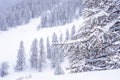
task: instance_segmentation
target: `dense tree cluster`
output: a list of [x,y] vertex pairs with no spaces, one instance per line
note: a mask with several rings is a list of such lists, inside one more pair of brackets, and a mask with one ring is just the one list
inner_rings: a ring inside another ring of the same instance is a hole
[[[59,46],[55,44],[63,43],[66,40],[64,40],[65,38],[63,40],[63,34],[60,34],[58,39],[58,35],[55,33],[54,32],[51,39],[50,37],[51,41],[50,43],[49,37],[47,37],[46,42],[46,49],[44,46],[45,42],[44,42],[43,38],[40,38],[39,42],[38,43],[38,39],[35,38],[32,43],[31,45],[29,59],[28,56],[26,54],[25,50],[26,50],[24,46],[24,42],[22,41],[20,42],[16,59],[16,62],[14,66],[11,67],[14,67],[15,72],[27,71],[25,70],[27,69],[34,70],[40,72],[42,72],[44,68],[48,66],[48,60],[51,63],[49,64],[54,70],[54,75],[59,75],[64,74],[64,72],[61,66],[62,62],[64,62],[64,59],[65,57],[63,49],[58,47]],[[2,62],[0,65],[1,65],[0,68],[0,77],[3,77],[7,75],[8,73],[9,75],[9,69],[8,71],[9,67],[8,62]],[[71,34],[73,34],[74,30],[75,29],[71,28]],[[67,33],[65,37],[70,37],[69,36]],[[69,31],[67,28],[66,33],[70,32]]]
[[0,30],[4,30],[3,31],[7,30],[11,27],[14,27],[20,25],[24,25],[22,24],[28,23],[31,18],[39,17],[40,15],[44,15],[42,14],[46,12],[45,11],[49,10],[60,2],[62,1],[60,0],[22,0],[22,1],[15,5],[11,8],[9,8],[6,10],[0,12]]
[[[36,39],[33,40],[30,51],[30,55],[29,64],[26,64],[26,60],[24,44],[22,40],[20,43],[20,46],[18,50],[17,60],[16,63],[15,67],[15,71],[21,71],[25,70],[28,65],[32,70],[36,70],[40,72],[44,69],[42,68],[45,67],[48,60],[51,62],[51,67],[55,69],[55,70],[54,74],[57,75],[64,74],[64,72],[62,69],[61,64],[64,60],[64,56],[68,57],[69,62],[69,66],[68,70],[72,73],[91,71],[98,70],[103,70],[116,69],[120,68],[120,0],[82,0],[82,1],[85,6],[85,8],[83,12],[84,21],[77,32],[76,33],[76,28],[74,25],[71,29],[71,34],[67,28],[65,35],[65,40],[63,40],[63,35],[62,33],[58,39],[58,34],[54,33],[53,34],[52,39],[50,43],[49,37],[47,38],[46,43],[46,49],[44,46],[44,41],[41,37],[39,41]],[[20,3],[4,13],[0,13],[0,30],[7,30],[9,26],[12,27],[23,24],[29,21],[30,18],[38,17],[38,16],[42,15],[41,20],[41,24],[37,27],[46,27],[62,25],[72,21],[74,17],[75,18],[81,15],[81,7],[82,3],[78,0],[61,0],[63,1],[57,0],[28,0],[30,1],[25,0],[24,3]],[[0,76],[4,77],[8,74],[8,70],[9,66],[7,62],[3,62],[0,67]],[[47,12],[46,13],[43,11],[47,10]],[[55,5],[54,7],[53,9],[53,5]]]
[[64,2],[59,4],[47,13],[43,15],[42,14],[41,23],[40,27],[52,27],[60,25],[65,25],[63,24],[69,23],[74,19],[79,17],[81,15],[82,9],[83,8],[82,4],[80,0],[73,0],[75,1],[71,0],[65,0]]
[[[30,57],[29,61],[26,60],[25,51],[24,45],[23,41],[20,42],[20,46],[18,52],[16,64],[15,69],[15,71],[22,71],[26,69],[26,67],[30,67],[30,69],[35,70],[41,72],[43,69],[44,68],[46,67],[47,61],[48,59],[51,63],[51,67],[55,69],[55,75],[59,75],[65,73],[62,71],[61,62],[65,61],[64,60],[64,56],[63,49],[58,49],[60,48],[55,45],[55,44],[63,41],[62,34],[61,34],[59,38],[60,39],[59,41],[56,33],[53,33],[52,40],[52,42],[49,41],[49,37],[47,37],[46,44],[46,51],[44,45],[44,41],[41,37],[40,40],[39,44],[38,42],[39,41],[35,38],[32,43],[30,51]],[[26,64],[26,62],[29,62],[29,64]]]
[[67,48],[66,52],[70,63],[69,69],[72,73],[89,71],[98,70],[102,70],[115,69],[120,68],[120,0],[83,0],[83,2],[86,6],[86,7],[83,12],[85,20],[83,24],[80,27],[79,31],[74,35],[73,40],[71,43],[67,44],[66,42]]

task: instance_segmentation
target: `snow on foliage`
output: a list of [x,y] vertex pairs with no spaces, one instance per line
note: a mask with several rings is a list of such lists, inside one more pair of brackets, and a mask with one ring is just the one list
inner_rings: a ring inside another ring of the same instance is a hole
[[21,71],[25,70],[26,66],[26,58],[25,53],[24,44],[22,40],[20,43],[20,49],[18,51],[17,59],[15,69],[15,71]]
[[38,41],[39,40],[35,39],[34,40],[31,47],[31,51],[30,62],[31,68],[32,68],[37,70],[38,68]]
[[41,27],[52,27],[62,25],[64,25],[73,21],[73,19],[78,18],[80,15],[81,17],[81,14],[83,6],[81,0],[73,0],[75,1],[71,0],[63,0],[65,1],[61,2],[56,6],[54,8],[47,12],[47,14],[43,15],[42,14],[41,23]]
[[[79,30],[74,36],[74,38],[73,43],[67,44],[66,45],[67,47],[66,54],[69,60],[70,66],[69,64],[69,68],[70,72],[74,73],[79,72],[83,72],[97,70],[102,70],[115,69],[120,68],[120,42],[119,44],[120,38],[120,18],[119,20],[120,12],[120,4],[119,0],[83,0],[83,2],[86,6],[86,7],[83,14],[84,14],[84,18],[85,20],[83,23],[83,25],[81,25]],[[70,42],[69,40],[68,43]],[[75,42],[76,41],[78,42]]]
[[38,58],[39,56],[38,63],[38,71],[42,71],[43,67],[45,66],[46,60],[46,55],[44,46],[43,42],[44,44],[42,37],[40,40],[39,47],[40,49],[39,54]]
[[45,13],[46,10],[50,10],[52,8],[60,2],[62,1],[60,0],[46,0],[48,1],[42,0],[23,0],[21,1],[12,7],[9,8],[5,10],[0,12],[0,30],[4,31],[10,29],[8,28],[14,27],[28,23],[31,18],[39,17],[40,16],[44,13]]

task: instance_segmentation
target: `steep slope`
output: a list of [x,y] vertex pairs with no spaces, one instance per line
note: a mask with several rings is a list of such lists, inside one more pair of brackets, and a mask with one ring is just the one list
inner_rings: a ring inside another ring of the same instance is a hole
[[36,38],[39,40],[41,38],[45,39],[44,40],[44,44],[46,44],[46,40],[49,35],[50,39],[51,42],[51,38],[54,32],[57,33],[57,34],[59,38],[60,34],[63,34],[64,39],[65,37],[65,33],[67,28],[70,32],[72,26],[74,26],[72,25],[78,26],[81,21],[82,23],[82,18],[81,18],[78,20],[76,20],[69,24],[67,24],[63,26],[59,26],[56,28],[57,27],[51,28],[43,28],[38,31],[37,30],[37,26],[39,25],[40,19],[41,18],[34,18],[36,19],[32,19],[30,22],[30,23],[27,24],[22,26],[16,26],[18,27],[5,32],[4,31],[0,31],[0,56],[1,54],[0,59],[0,63],[4,61],[8,61],[10,64],[12,68],[15,64],[16,60],[16,56],[18,52],[20,40],[21,42],[21,39],[24,43],[25,47],[25,52],[27,56],[27,61],[29,58],[30,48],[33,40]]

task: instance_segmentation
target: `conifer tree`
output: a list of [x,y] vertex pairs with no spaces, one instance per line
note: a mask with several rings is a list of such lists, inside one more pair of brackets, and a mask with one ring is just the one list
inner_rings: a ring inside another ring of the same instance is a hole
[[64,74],[64,72],[59,62],[56,64],[56,66],[55,70],[54,75],[60,75]]
[[40,40],[39,47],[40,50],[39,53],[38,66],[38,71],[42,71],[43,66],[45,66],[46,60],[46,56],[44,46],[42,37]]
[[49,39],[49,37],[47,37],[47,46],[46,44],[47,50],[47,58],[50,59],[51,59],[51,47]]
[[61,43],[63,40],[63,34],[61,34],[59,39]]
[[51,59],[52,63],[52,67],[55,68],[56,67],[56,63],[58,60],[59,49],[58,48],[55,44],[58,43],[58,39],[56,33],[53,33],[52,40],[52,55]]
[[20,43],[20,47],[18,51],[17,59],[15,69],[15,71],[23,71],[24,70],[26,66],[26,62],[25,53],[24,44],[22,40]]
[[70,36],[69,34],[69,30],[67,28],[66,33],[66,35],[65,40],[68,41]]
[[39,40],[35,39],[34,40],[31,47],[31,51],[30,62],[31,68],[36,69],[37,71],[38,65],[38,41]]
[[[64,52],[62,48],[59,48],[59,54],[57,55],[59,55],[58,59],[60,60],[57,61],[62,62],[64,61]],[[60,38],[60,42],[63,42],[63,35],[61,33]]]
[[116,69],[120,68],[120,60],[119,62],[120,57],[119,53],[120,49],[120,27],[119,29],[120,23],[120,17],[119,19],[120,13],[120,1],[118,0],[82,0],[86,7],[83,12],[84,14],[85,21],[84,22],[80,27],[80,28],[77,33],[74,37],[74,41],[67,45],[66,53],[68,57],[70,65],[69,67],[70,71],[70,72],[74,73],[81,72],[97,70],[103,70]]
[[76,31],[74,24],[71,30],[71,39],[73,39],[73,37]]

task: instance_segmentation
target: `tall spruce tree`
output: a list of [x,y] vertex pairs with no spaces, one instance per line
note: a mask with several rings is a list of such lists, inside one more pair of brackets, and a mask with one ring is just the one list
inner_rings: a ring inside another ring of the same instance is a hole
[[35,39],[34,40],[31,47],[31,51],[30,62],[31,68],[32,68],[37,70],[38,68],[38,41],[39,40]]
[[63,75],[64,73],[64,72],[62,68],[60,63],[58,62],[56,65],[56,66],[55,70],[54,75]]
[[52,57],[51,55],[52,67],[55,68],[56,66],[56,64],[58,60],[59,49],[58,48],[55,44],[58,43],[58,39],[56,33],[53,33],[52,40]]
[[[63,62],[64,60],[64,53],[63,48],[59,48],[59,59],[58,57],[59,61],[59,62]],[[63,42],[63,34],[61,34],[59,40],[60,38],[60,43]]]
[[15,71],[21,71],[25,70],[26,64],[25,52],[24,45],[23,41],[20,42],[20,47],[18,51],[17,59],[15,69]]
[[66,31],[66,35],[65,40],[68,41],[70,36],[68,28]]
[[75,25],[74,24],[71,30],[71,39],[75,39],[73,37],[76,31]]
[[72,73],[89,71],[98,70],[102,70],[115,69],[120,68],[120,51],[120,29],[120,0],[82,0],[86,7],[84,10],[84,16],[85,20],[83,24],[80,27],[80,28],[77,33],[74,37],[74,41],[67,45],[66,53],[68,57],[70,65],[69,68]]
[[61,34],[59,39],[61,43],[62,41],[63,43],[63,34]]
[[51,47],[49,39],[49,37],[47,37],[47,46],[46,44],[47,50],[47,58],[50,59],[51,59]]
[[40,49],[39,53],[38,66],[38,71],[42,71],[43,66],[45,66],[46,60],[45,47],[44,49],[43,39],[42,38],[40,39],[39,48]]

